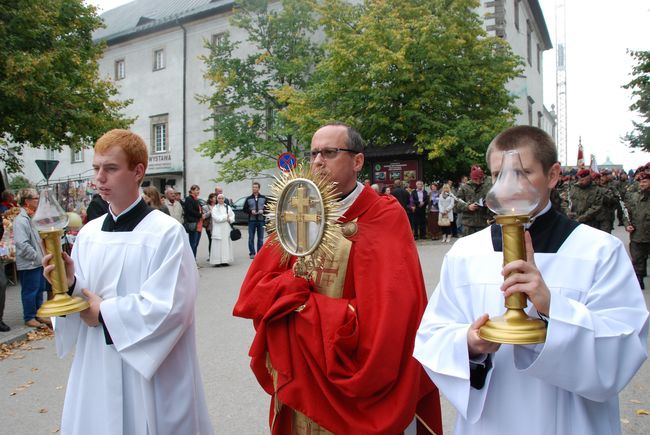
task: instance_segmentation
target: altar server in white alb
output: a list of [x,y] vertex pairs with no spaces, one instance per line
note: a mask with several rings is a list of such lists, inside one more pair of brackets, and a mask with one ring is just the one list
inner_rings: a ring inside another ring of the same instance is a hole
[[[455,434],[505,435],[516,434],[620,434],[618,394],[632,378],[647,356],[648,313],[630,261],[622,243],[611,235],[568,219],[551,208],[549,196],[559,177],[560,169],[553,140],[542,130],[527,126],[518,126],[504,131],[493,140],[487,151],[487,161],[495,180],[500,171],[502,151],[518,149],[527,178],[543,195],[526,236],[527,260],[519,260],[502,267],[501,230],[495,225],[458,241],[444,258],[440,281],[430,300],[417,334],[414,354],[441,391],[459,411]],[[500,345],[479,339],[478,330],[488,319],[504,313],[504,296],[523,291],[529,299],[528,314],[548,321],[546,343],[534,345]]]
[[[71,258],[64,255],[70,293],[86,297],[91,307],[82,312],[55,319],[56,351],[61,357],[75,350],[65,398],[61,428],[62,435],[142,435],[213,434],[207,410],[196,352],[194,308],[198,285],[198,274],[186,232],[175,219],[146,205],[138,192],[148,163],[147,147],[140,137],[127,130],[111,130],[96,142],[93,162],[98,192],[110,205],[108,213],[84,226],[78,234]],[[48,265],[44,272],[48,278],[52,268]],[[45,266],[51,256],[45,256]]]

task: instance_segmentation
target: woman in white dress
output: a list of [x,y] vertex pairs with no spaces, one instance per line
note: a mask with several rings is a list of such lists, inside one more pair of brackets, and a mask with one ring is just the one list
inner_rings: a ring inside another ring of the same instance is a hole
[[210,253],[210,264],[216,267],[227,266],[234,260],[232,244],[230,237],[231,226],[229,225],[234,222],[235,218],[234,212],[231,207],[224,203],[225,198],[223,194],[217,195],[217,203],[212,209],[211,213],[212,227],[212,249]]
[[[448,218],[450,224],[454,221],[454,214],[453,210],[455,202],[453,197],[451,195],[451,191],[449,185],[445,184],[442,188],[442,192],[438,200],[439,218],[446,217]],[[440,225],[440,219],[439,224],[441,230],[443,234],[442,239],[442,243],[450,243],[452,235],[451,225],[446,225],[447,226]]]

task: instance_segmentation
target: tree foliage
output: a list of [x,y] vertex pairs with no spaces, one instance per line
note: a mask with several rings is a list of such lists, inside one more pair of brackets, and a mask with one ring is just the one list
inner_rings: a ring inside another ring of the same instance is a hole
[[10,190],[16,193],[20,190],[26,188],[30,188],[34,187],[33,183],[29,179],[24,176],[20,175],[15,175],[9,182],[8,186]]
[[245,32],[251,51],[244,52],[241,42],[233,41],[229,32],[217,41],[206,43],[212,52],[204,58],[207,68],[206,76],[216,91],[211,95],[198,97],[199,101],[209,105],[214,138],[200,145],[198,149],[203,155],[218,159],[221,169],[215,180],[236,181],[254,175],[274,166],[279,153],[292,149],[294,143],[293,130],[275,115],[286,107],[286,103],[278,99],[277,90],[285,86],[298,90],[304,89],[309,79],[314,66],[321,56],[321,49],[311,38],[317,28],[312,2],[307,0],[284,0],[279,4],[269,5],[269,0],[243,0],[236,3],[231,24]]
[[0,157],[10,172],[20,171],[23,146],[59,150],[66,146],[76,150],[88,145],[109,129],[129,126],[132,120],[125,118],[119,111],[129,103],[110,100],[118,93],[112,84],[99,78],[97,63],[102,55],[103,47],[92,42],[92,32],[103,24],[94,7],[84,5],[83,0],[16,0],[0,2]]
[[631,56],[635,59],[636,63],[632,70],[633,79],[627,84],[623,86],[623,88],[632,90],[632,94],[637,100],[630,106],[630,110],[639,112],[641,116],[641,122],[633,121],[634,130],[625,135],[623,139],[631,148],[639,148],[644,151],[650,152],[650,51],[628,51]]
[[357,127],[365,139],[373,146],[379,147],[394,144],[411,144],[435,164],[435,171],[453,174],[459,168],[467,169],[471,163],[482,160],[487,145],[498,132],[511,125],[517,112],[513,97],[506,89],[506,83],[521,73],[521,62],[503,39],[487,36],[481,26],[481,20],[472,9],[479,5],[476,0],[367,0],[361,4],[352,4],[344,0],[324,0],[320,12],[327,39],[324,47],[327,55],[318,65],[309,86],[301,90],[286,84],[279,94],[287,106],[280,115],[290,124],[295,125],[301,138],[306,140],[320,124],[334,120],[344,121]]

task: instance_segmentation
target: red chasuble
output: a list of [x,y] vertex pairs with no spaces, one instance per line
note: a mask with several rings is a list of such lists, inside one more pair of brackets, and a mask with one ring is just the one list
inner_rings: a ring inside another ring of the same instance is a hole
[[[252,319],[257,331],[249,353],[252,358],[251,367],[262,387],[270,394],[275,394],[281,406],[272,400],[270,418],[272,434],[293,434],[293,410],[299,411],[324,428],[336,434],[401,434],[417,414],[419,433],[442,433],[439,393],[419,363],[412,357],[415,335],[427,301],[418,255],[406,214],[393,197],[379,196],[367,186],[345,214],[342,222],[356,221],[357,232],[348,238],[352,242],[341,298],[335,298],[317,293],[314,282],[295,277],[290,264],[280,266],[280,247],[265,245],[255,258],[247,274],[234,310],[234,316]],[[276,388],[268,366],[268,361],[277,374]]]

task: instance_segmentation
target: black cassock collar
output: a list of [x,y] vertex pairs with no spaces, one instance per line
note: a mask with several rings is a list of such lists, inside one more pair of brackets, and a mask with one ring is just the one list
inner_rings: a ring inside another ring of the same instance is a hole
[[[535,253],[557,253],[564,242],[579,224],[578,222],[571,220],[564,215],[551,208],[544,214],[536,218],[528,230],[532,240]],[[502,252],[502,235],[500,225],[492,223],[491,232],[493,247],[496,252]]]
[[138,224],[154,209],[146,205],[146,203],[141,199],[132,209],[117,218],[117,220],[114,220],[109,210],[104,220],[101,230],[107,232],[128,232],[133,231]]

